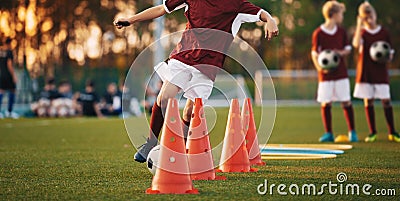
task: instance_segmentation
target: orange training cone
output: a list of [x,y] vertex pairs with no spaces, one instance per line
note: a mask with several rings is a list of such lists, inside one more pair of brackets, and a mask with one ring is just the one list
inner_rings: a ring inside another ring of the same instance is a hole
[[198,190],[194,188],[190,176],[187,156],[185,152],[185,147],[181,123],[179,113],[178,103],[176,99],[173,98],[168,100],[168,102],[162,134],[160,142],[161,146],[159,156],[159,166],[157,169],[152,181],[152,186],[146,190],[146,194],[197,194]]
[[266,163],[262,161],[259,146],[257,135],[256,127],[254,119],[254,115],[252,106],[250,98],[246,98],[243,105],[242,110],[242,117],[244,133],[245,133],[246,146],[249,156],[250,161],[250,165],[265,165]]
[[214,168],[212,155],[205,115],[204,113],[202,99],[200,98],[196,98],[195,101],[192,114],[191,121],[188,134],[187,147],[189,166],[190,171],[192,180],[224,180],[227,178],[220,176],[216,176]]
[[219,170],[223,172],[252,172],[257,171],[257,169],[251,168],[247,150],[245,144],[245,136],[243,131],[242,124],[238,99],[233,99],[230,107],[227,125],[226,124],[226,128],[223,146],[220,162]]

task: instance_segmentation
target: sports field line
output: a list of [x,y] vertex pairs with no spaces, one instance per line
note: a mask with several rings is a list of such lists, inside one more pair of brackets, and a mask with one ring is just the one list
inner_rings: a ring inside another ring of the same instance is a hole
[[349,150],[353,148],[353,146],[348,144],[261,144],[259,145],[260,149],[267,148],[278,148],[276,147],[283,148],[312,148],[317,149],[336,150]]

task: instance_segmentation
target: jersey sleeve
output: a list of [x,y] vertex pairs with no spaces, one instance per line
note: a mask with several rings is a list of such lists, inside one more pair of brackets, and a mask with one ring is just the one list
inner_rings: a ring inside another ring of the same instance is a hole
[[245,0],[239,0],[237,6],[237,15],[232,24],[232,35],[235,36],[238,32],[242,23],[251,22],[255,22],[260,21],[260,16],[263,9]]
[[319,50],[318,51],[319,47],[318,49],[319,45],[319,41],[318,38],[319,36],[318,31],[314,31],[312,35],[312,43],[311,50],[312,54],[318,54]]
[[187,3],[186,5],[185,0],[163,0],[164,9],[165,9],[167,13],[172,13],[174,11],[178,10],[187,6]]
[[259,17],[261,13],[262,9],[259,7],[251,3],[246,0],[240,0],[239,3],[238,7],[238,11],[237,12],[242,14],[257,15],[258,17],[257,22],[260,18]]

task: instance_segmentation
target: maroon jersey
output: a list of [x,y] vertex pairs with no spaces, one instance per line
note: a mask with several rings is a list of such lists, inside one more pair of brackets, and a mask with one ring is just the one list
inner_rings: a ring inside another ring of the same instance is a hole
[[388,31],[380,26],[379,26],[374,30],[368,30],[364,29],[361,31],[361,35],[362,45],[360,49],[360,53],[358,59],[356,74],[356,82],[359,83],[384,84],[388,84],[389,82],[388,68],[387,63],[380,63],[373,61],[370,55],[369,50],[373,43],[377,41],[387,41],[391,46],[391,43]]
[[180,41],[170,55],[170,59],[176,59],[186,64],[193,66],[214,81],[219,68],[223,68],[223,64],[226,56],[226,53],[234,37],[237,33],[242,23],[247,22],[255,22],[260,20],[261,9],[245,0],[164,0],[164,4],[165,10],[169,13],[180,8],[185,8],[185,15],[188,21],[184,32]]
[[[328,49],[335,50],[351,49],[347,35],[345,30],[341,27],[337,26],[334,30],[330,31],[326,30],[321,26],[313,32],[312,41],[312,51],[319,53],[324,50]],[[338,68],[328,73],[318,72],[318,79],[321,83],[321,81],[326,81],[343,79],[348,77],[347,70],[345,62],[343,58],[341,58],[339,64]]]

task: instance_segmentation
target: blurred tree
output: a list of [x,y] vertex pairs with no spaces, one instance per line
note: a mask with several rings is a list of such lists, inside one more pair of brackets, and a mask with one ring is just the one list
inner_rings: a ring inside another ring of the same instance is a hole
[[[54,72],[54,68],[59,68],[61,72],[69,70],[71,66],[104,67],[116,67],[125,73],[136,56],[154,40],[152,33],[156,25],[150,21],[138,24],[122,30],[116,30],[112,24],[113,19],[119,16],[128,16],[152,6],[152,0],[48,0],[2,0],[0,6],[0,37],[7,36],[13,38],[13,44],[19,66],[23,66],[25,60],[31,76],[36,77],[40,75],[51,76]],[[310,57],[311,35],[314,29],[324,22],[320,9],[325,1],[316,0],[249,0],[255,4],[269,11],[278,20],[280,29],[280,36],[276,39],[269,41],[262,39],[263,33],[262,23],[250,24],[245,24],[238,35],[245,40],[262,55],[269,68],[286,69],[301,69],[312,68]],[[379,22],[389,29],[393,39],[394,47],[400,47],[400,38],[396,36],[400,32],[399,11],[400,5],[391,0],[370,0],[377,10]],[[186,21],[182,10],[166,16],[164,35],[184,29]],[[363,0],[346,1],[347,10],[343,26],[349,30],[349,39],[353,32],[356,21],[357,7]],[[227,65],[228,70],[235,72],[241,72],[240,67],[232,61],[232,65]],[[391,67],[399,67],[400,59],[396,57]],[[350,67],[354,66],[354,60],[350,58]]]

